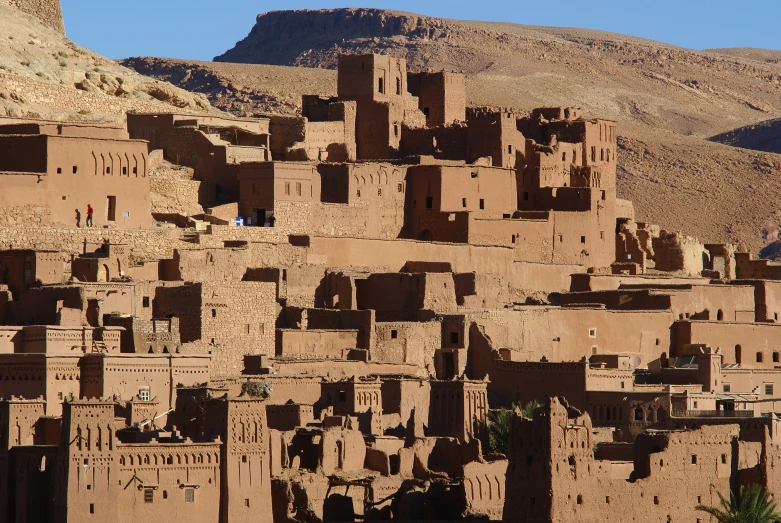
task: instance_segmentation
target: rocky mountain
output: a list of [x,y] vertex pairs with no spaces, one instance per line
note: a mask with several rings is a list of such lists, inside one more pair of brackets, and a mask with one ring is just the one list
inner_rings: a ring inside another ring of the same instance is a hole
[[743,148],[776,153],[781,153],[781,119],[772,119],[731,130],[712,137],[712,141]]
[[57,1],[19,0],[0,0],[0,117],[93,120],[120,120],[128,110],[181,110],[202,112],[214,110],[206,97],[182,89],[160,80],[146,77],[79,46],[66,38],[54,15],[41,18],[30,13],[34,5],[45,4],[53,9],[60,6]]
[[760,230],[769,221],[781,221],[781,156],[767,152],[746,150],[708,140],[711,136],[781,117],[781,53],[746,49],[695,51],[647,40],[590,30],[537,27],[500,23],[454,21],[376,9],[338,9],[311,11],[279,11],[261,14],[249,35],[211,63],[136,57],[123,62],[139,71],[207,96],[215,106],[241,115],[298,111],[302,93],[335,94],[335,63],[340,52],[383,53],[406,57],[411,70],[457,70],[466,72],[468,103],[478,106],[511,107],[522,112],[543,105],[581,106],[587,115],[613,118],[619,122],[619,196],[634,200],[638,218],[712,242],[730,241],[758,249],[762,246]]

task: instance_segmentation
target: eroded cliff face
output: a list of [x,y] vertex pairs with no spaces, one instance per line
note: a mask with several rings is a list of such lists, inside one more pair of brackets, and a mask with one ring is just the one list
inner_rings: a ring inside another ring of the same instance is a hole
[[[259,15],[255,25],[247,37],[237,43],[234,48],[215,58],[215,61],[242,63],[261,63],[279,65],[304,65],[334,68],[337,62],[331,58],[325,60],[320,56],[311,56],[319,50],[342,46],[349,40],[368,39],[375,43],[381,38],[404,37],[408,39],[431,39],[440,37],[448,32],[449,21],[412,14],[378,9],[350,8],[352,9],[273,11]],[[403,48],[406,42],[400,41],[398,47]]]
[[39,19],[42,23],[48,27],[64,34],[65,30],[61,6],[59,0],[0,0],[0,4],[6,4],[17,8],[26,13]]

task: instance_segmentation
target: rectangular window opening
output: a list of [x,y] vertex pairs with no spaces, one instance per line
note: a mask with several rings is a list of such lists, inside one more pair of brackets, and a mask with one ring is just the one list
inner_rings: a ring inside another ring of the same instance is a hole
[[480,209],[485,209],[485,201],[484,199],[480,199],[479,201],[479,205]]
[[116,217],[116,196],[107,196],[107,221],[115,221]]

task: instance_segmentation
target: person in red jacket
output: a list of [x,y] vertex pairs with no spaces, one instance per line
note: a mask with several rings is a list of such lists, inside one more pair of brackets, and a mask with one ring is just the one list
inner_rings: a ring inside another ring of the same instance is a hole
[[90,229],[93,225],[93,216],[94,210],[90,204],[88,204],[87,207],[87,213],[86,226]]

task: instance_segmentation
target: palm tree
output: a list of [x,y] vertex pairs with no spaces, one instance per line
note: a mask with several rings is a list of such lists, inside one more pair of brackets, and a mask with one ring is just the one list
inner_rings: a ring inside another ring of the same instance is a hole
[[742,485],[738,493],[730,492],[729,501],[718,492],[721,507],[710,507],[698,505],[696,509],[707,513],[714,517],[718,523],[781,523],[781,513],[776,511],[776,505],[764,488],[756,483],[747,487]]
[[511,434],[512,421],[515,409],[518,408],[523,417],[530,418],[533,416],[534,410],[542,406],[538,401],[532,400],[522,407],[518,404],[514,404],[512,409],[501,408],[496,410],[492,410],[487,413],[489,444],[492,452],[507,454]]

